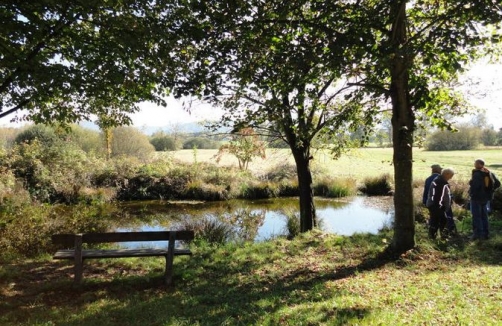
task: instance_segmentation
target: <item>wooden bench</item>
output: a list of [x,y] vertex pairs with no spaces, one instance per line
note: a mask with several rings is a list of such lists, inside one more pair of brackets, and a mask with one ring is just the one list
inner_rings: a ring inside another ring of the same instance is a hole
[[[74,260],[74,279],[75,283],[81,283],[83,272],[83,263],[85,259],[114,258],[135,257],[164,256],[166,260],[165,281],[167,285],[171,285],[173,281],[173,264],[174,256],[183,255],[192,255],[190,249],[182,249],[176,248],[175,244],[176,240],[189,241],[194,239],[194,231],[150,231],[146,232],[128,232],[106,233],[68,234],[56,234],[52,236],[52,242],[70,249],[65,249],[59,250],[54,254],[53,259],[65,259]],[[134,242],[140,241],[168,241],[167,248],[149,248],[127,249],[83,249],[83,244]]]

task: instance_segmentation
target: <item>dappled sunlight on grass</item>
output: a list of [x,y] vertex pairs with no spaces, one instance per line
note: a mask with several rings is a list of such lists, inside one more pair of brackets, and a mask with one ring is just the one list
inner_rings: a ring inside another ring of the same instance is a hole
[[377,235],[359,234],[349,237],[325,234],[319,231],[303,234],[291,241],[281,238],[258,243],[230,244],[219,246],[206,244],[193,248],[194,256],[175,260],[175,288],[165,288],[162,282],[163,259],[96,261],[86,262],[87,276],[80,287],[72,286],[70,264],[45,260],[18,262],[0,268],[2,277],[0,284],[2,299],[0,306],[0,321],[2,325],[61,324],[68,325],[292,325],[401,324],[469,324],[473,321],[485,324],[502,319],[501,302],[502,257],[499,234],[484,242],[468,242],[464,236],[444,241],[431,241],[425,238],[425,229],[417,227],[418,247],[399,256],[389,255],[385,250],[393,235],[388,231]]

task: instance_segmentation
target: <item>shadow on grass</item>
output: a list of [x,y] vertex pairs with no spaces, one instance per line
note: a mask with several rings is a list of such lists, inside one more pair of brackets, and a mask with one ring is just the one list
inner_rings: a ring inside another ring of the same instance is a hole
[[[164,288],[162,277],[128,277],[121,280],[106,281],[98,280],[85,280],[81,286],[75,288],[70,281],[59,281],[55,279],[47,282],[37,282],[29,277],[23,280],[25,286],[18,286],[10,298],[4,297],[0,306],[0,319],[3,325],[12,325],[40,323],[63,325],[246,325],[275,325],[307,322],[314,324],[346,325],[365,317],[370,313],[371,307],[327,305],[320,308],[312,308],[315,304],[338,297],[351,296],[345,291],[324,288],[324,284],[328,279],[333,279],[333,275],[320,276],[299,272],[275,283],[265,282],[239,285],[214,275],[208,275],[196,280],[178,280],[175,288]],[[51,273],[41,262],[32,267]],[[12,313],[14,310],[30,312],[27,314]],[[313,293],[311,288],[318,288],[319,292]],[[96,305],[89,310],[88,305]]]
[[[315,240],[297,243],[279,242],[259,247],[259,259],[251,257],[256,253],[254,248],[234,248],[203,252],[188,259],[183,258],[175,262],[175,288],[166,288],[163,284],[162,267],[146,273],[140,266],[131,268],[97,263],[88,268],[83,284],[77,288],[72,285],[70,265],[58,262],[32,262],[13,264],[3,273],[11,276],[1,279],[0,323],[4,325],[35,324],[80,325],[293,325],[301,324],[308,325],[328,324],[333,325],[359,324],[362,319],[370,318],[376,308],[358,301],[359,291],[351,287],[343,286],[343,280],[405,260],[388,252],[371,253],[365,248],[357,248],[358,240],[345,238],[334,242]],[[438,248],[430,251],[441,260],[443,254],[454,251],[457,259],[483,264],[500,264],[500,253],[496,255],[495,239],[474,245],[461,237],[455,240],[433,243]],[[366,236],[368,242],[381,242],[382,238]],[[347,253],[341,254],[344,248],[348,248]],[[310,259],[318,254],[320,259]],[[491,254],[479,254],[488,250]],[[437,262],[431,259],[431,266]]]
[[[435,240],[428,240],[433,244],[433,248],[444,254],[446,258],[451,258],[457,260],[464,260],[475,264],[498,265],[502,265],[502,217],[499,213],[497,216],[490,219],[490,238],[486,240],[471,240],[470,237],[472,234],[472,220],[469,218],[457,222],[457,226],[458,234],[450,237],[444,240],[439,239]],[[425,229],[421,230],[423,239],[426,237]]]
[[[206,255],[178,261],[175,264],[175,288],[165,288],[159,273],[121,277],[111,280],[99,277],[100,267],[93,266],[80,287],[73,286],[71,278],[72,269],[67,263],[33,262],[11,267],[24,270],[7,281],[12,284],[9,297],[0,306],[0,320],[5,324],[31,324],[34,320],[61,325],[238,325],[322,324],[339,325],[353,324],[371,314],[372,307],[344,300],[358,295],[351,291],[333,285],[334,281],[353,276],[358,273],[382,267],[386,262],[377,257],[360,260],[360,257],[352,256],[353,264],[333,264],[336,268],[326,268],[316,271],[307,264],[299,268],[271,273],[267,268],[271,261],[246,261],[234,264],[229,260],[211,261]],[[12,310],[28,310],[30,314],[15,314]],[[294,248],[301,251],[313,244],[305,243],[303,247]],[[33,270],[41,271],[38,276]]]

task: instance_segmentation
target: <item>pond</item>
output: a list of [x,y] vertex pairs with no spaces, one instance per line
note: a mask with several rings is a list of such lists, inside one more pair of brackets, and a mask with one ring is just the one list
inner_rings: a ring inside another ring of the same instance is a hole
[[[167,230],[187,220],[214,219],[238,225],[238,229],[246,229],[247,237],[255,241],[263,241],[278,236],[287,234],[287,214],[298,214],[299,205],[297,198],[276,198],[264,200],[233,200],[222,202],[186,202],[146,201],[121,203],[119,209],[126,218],[113,231],[119,232],[130,231],[152,231]],[[315,198],[315,202],[317,215],[320,221],[320,226],[325,232],[348,236],[357,233],[376,233],[383,228],[391,226],[394,214],[392,204],[392,197],[365,197],[357,196],[352,198],[336,199]],[[143,244],[132,243],[127,247],[150,246],[154,244]],[[164,246],[165,244],[159,243],[155,246]]]

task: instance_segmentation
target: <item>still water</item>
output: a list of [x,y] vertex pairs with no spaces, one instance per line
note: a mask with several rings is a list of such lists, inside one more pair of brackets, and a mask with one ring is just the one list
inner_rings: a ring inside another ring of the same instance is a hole
[[[192,219],[213,218],[242,224],[242,220],[259,220],[252,234],[253,241],[262,241],[278,236],[287,234],[286,223],[286,214],[298,213],[298,198],[277,198],[264,200],[234,200],[223,202],[170,202],[162,201],[130,202],[122,204],[120,208],[128,217],[117,227],[112,230],[117,232],[132,231],[152,231],[167,230],[186,219]],[[322,228],[325,232],[348,236],[357,233],[377,233],[380,229],[391,226],[394,214],[392,204],[392,199],[388,197],[352,197],[339,200],[318,198],[315,199],[316,211]],[[130,246],[138,246],[138,244],[131,244]],[[149,246],[153,244],[142,244]],[[162,247],[165,244],[159,243]]]

